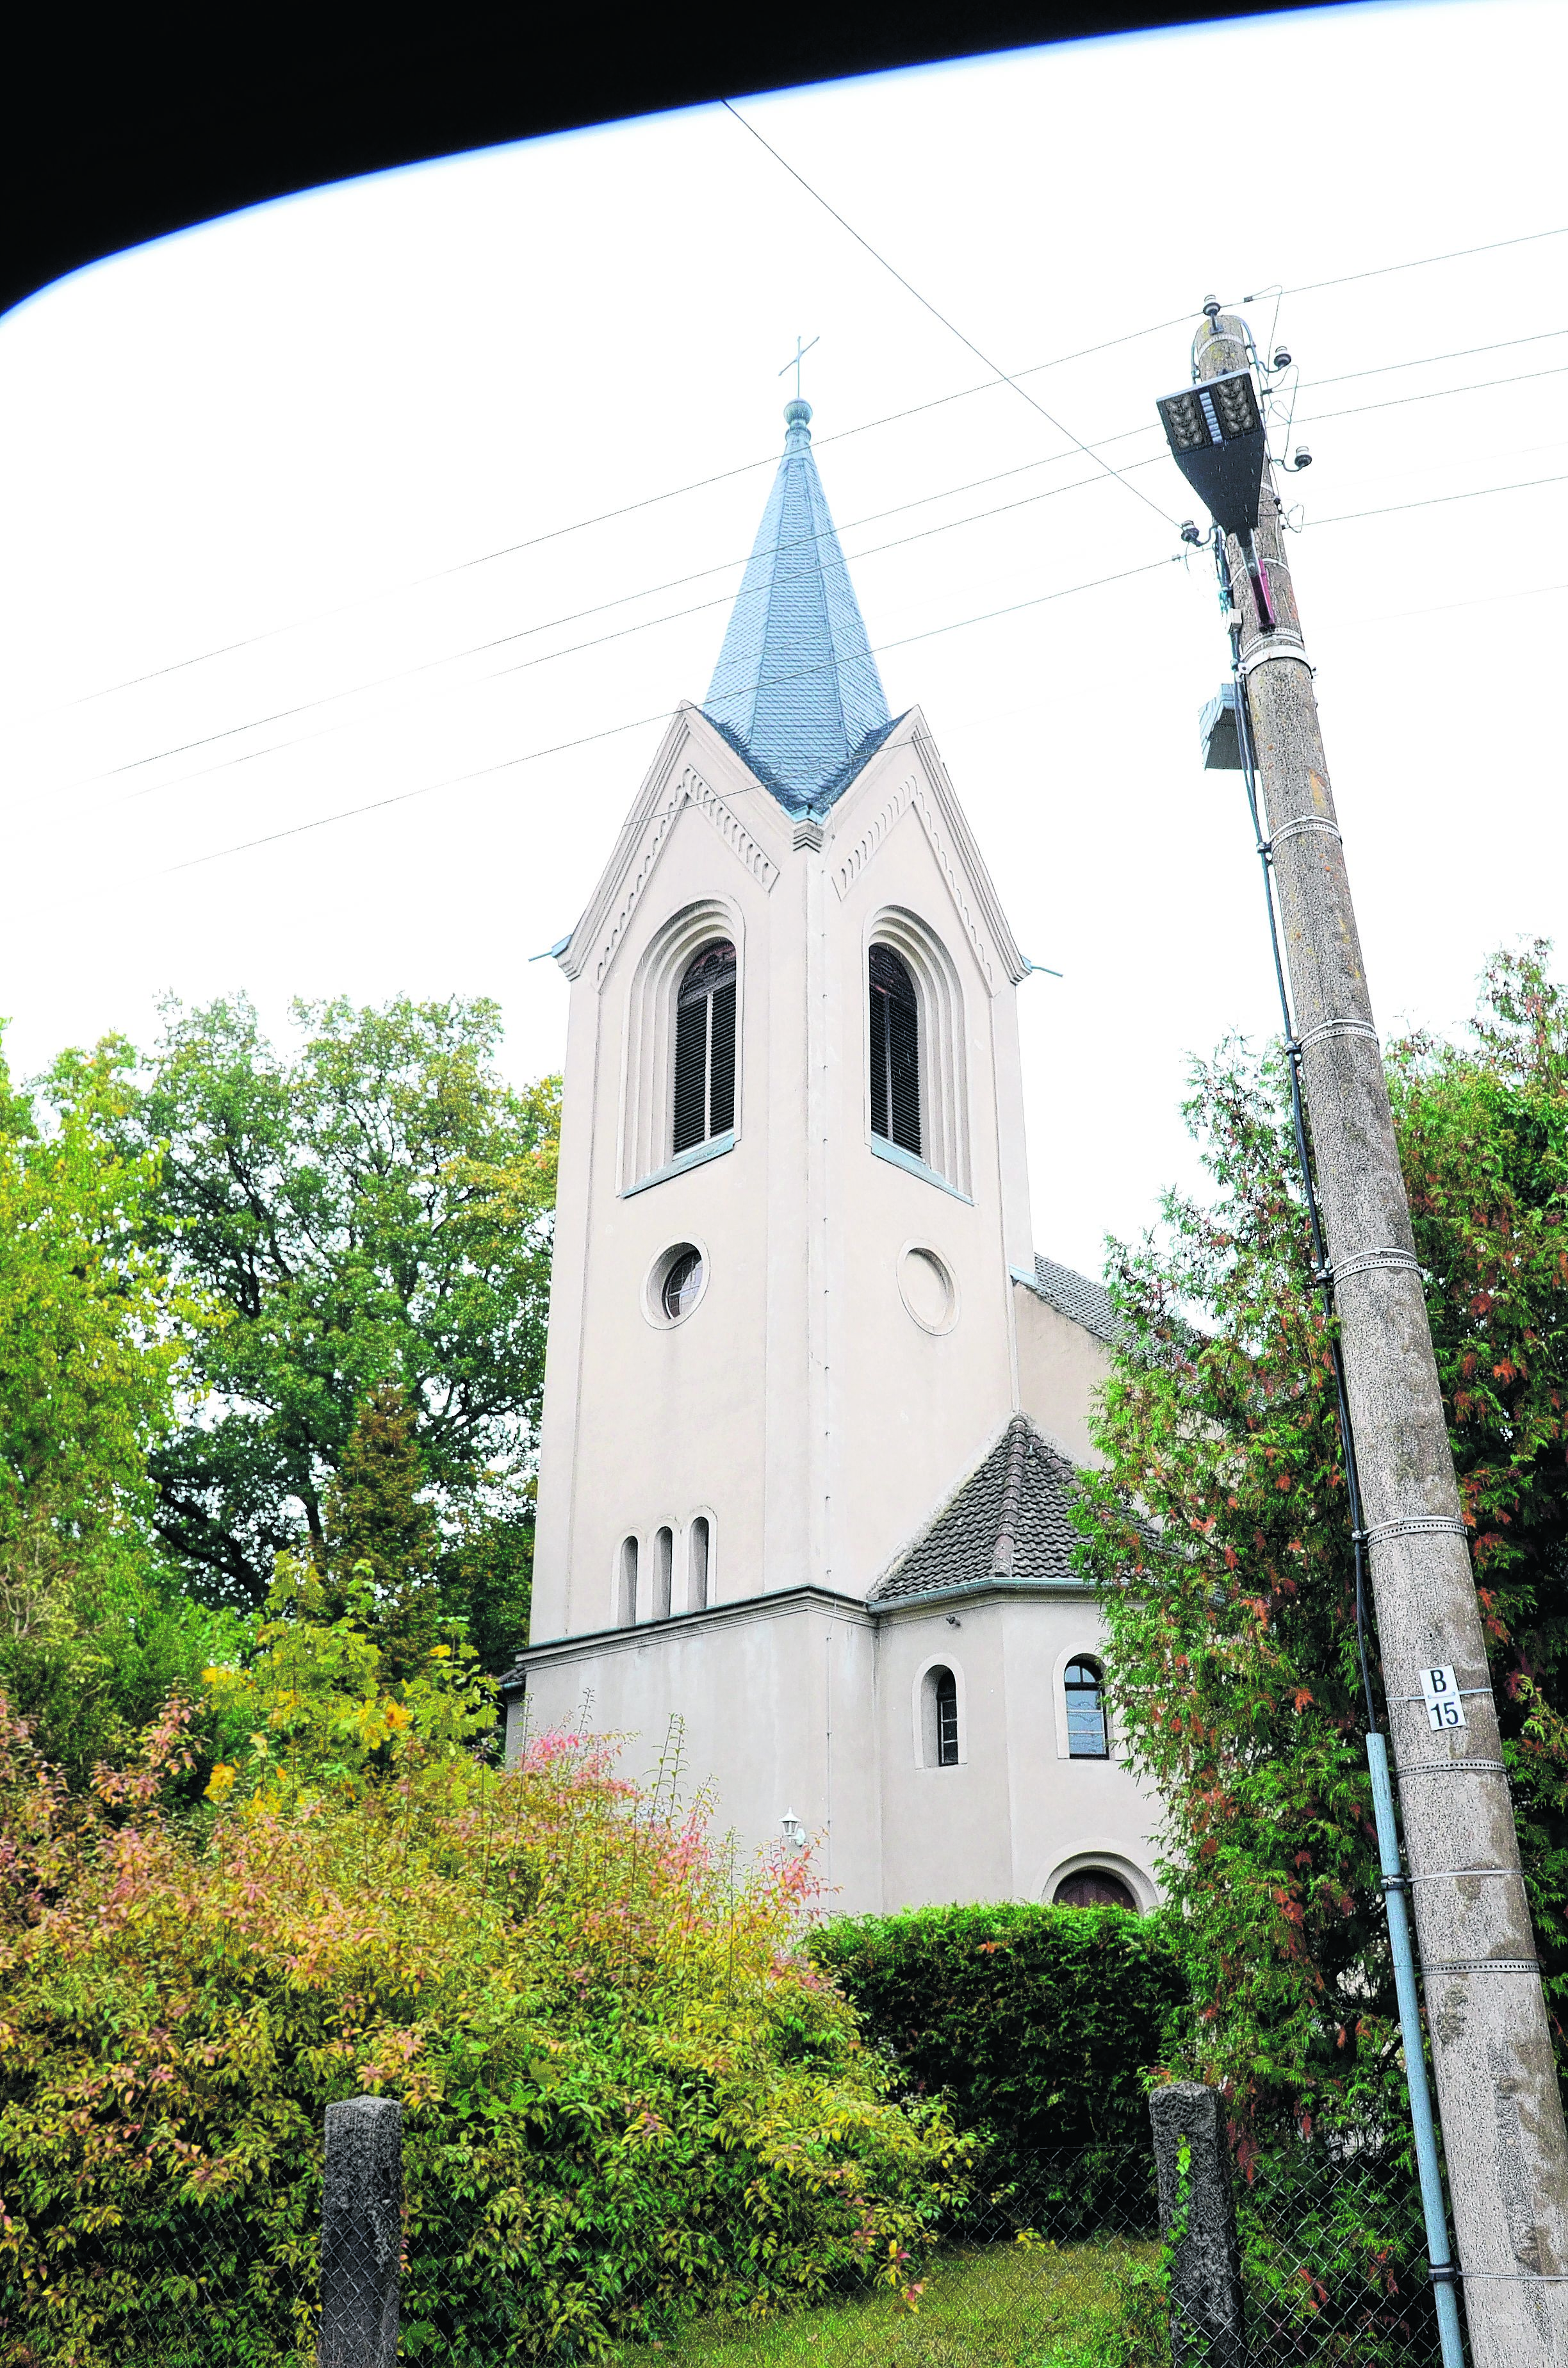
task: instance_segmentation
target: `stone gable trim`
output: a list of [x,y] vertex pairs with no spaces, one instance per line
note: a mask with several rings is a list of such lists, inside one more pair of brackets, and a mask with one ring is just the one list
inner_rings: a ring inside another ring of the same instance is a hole
[[907,740],[902,730],[889,747],[909,746],[917,759],[916,768],[902,780],[831,868],[835,887],[841,902],[878,852],[899,820],[913,807],[922,823],[990,992],[997,993],[999,967],[1015,985],[1028,975],[1028,966],[1017,946],[980,852],[960,809],[945,768],[917,710],[912,713]]
[[526,1648],[498,1683],[503,1696],[519,1691],[529,1667],[558,1667],[608,1651],[636,1651],[653,1642],[705,1633],[750,1621],[817,1611],[856,1626],[875,1628],[880,1615],[862,1600],[809,1584],[708,1608],[702,1612],[673,1614],[664,1620],[639,1622],[634,1628],[617,1626],[546,1642]]
[[[675,822],[687,805],[704,814],[734,857],[767,893],[776,884],[781,868],[689,754],[700,723],[710,750],[723,753],[722,770],[741,771],[726,745],[698,711],[683,705],[673,720],[622,832],[626,848],[612,858],[559,960],[567,977],[574,982],[593,964],[595,988],[602,987],[621,939],[653,872]],[[670,785],[679,765],[679,779]]]

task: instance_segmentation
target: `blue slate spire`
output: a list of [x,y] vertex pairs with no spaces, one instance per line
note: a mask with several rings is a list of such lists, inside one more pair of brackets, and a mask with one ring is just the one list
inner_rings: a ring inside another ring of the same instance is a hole
[[822,812],[841,793],[891,728],[892,719],[811,449],[811,405],[797,398],[784,407],[789,434],[705,703],[705,712],[791,814]]

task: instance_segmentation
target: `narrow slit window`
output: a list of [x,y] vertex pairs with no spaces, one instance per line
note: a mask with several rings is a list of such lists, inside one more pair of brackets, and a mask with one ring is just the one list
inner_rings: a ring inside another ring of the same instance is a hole
[[695,1611],[707,1609],[709,1597],[710,1526],[707,1517],[699,1516],[692,1521],[689,1535],[688,1609]]
[[620,1552],[619,1588],[619,1622],[622,1626],[631,1627],[636,1625],[638,1614],[638,1580],[639,1545],[636,1536],[629,1536],[623,1541]]
[[663,1527],[657,1531],[654,1542],[653,1617],[656,1620],[667,1619],[671,1616],[673,1565],[673,1533],[670,1528]]
[[869,971],[871,1131],[917,1157],[924,1156],[920,1085],[919,1005],[913,979],[903,960],[889,947],[875,944],[869,951]]
[[737,1006],[737,959],[733,943],[722,939],[703,949],[687,965],[677,995],[673,1097],[673,1154],[676,1156],[731,1131],[734,1125]]
[[943,1668],[936,1673],[935,1690],[937,1763],[939,1768],[959,1765],[959,1733],[957,1689],[955,1677],[950,1669]]
[[1108,1758],[1108,1736],[1101,1671],[1096,1663],[1086,1658],[1077,1658],[1068,1663],[1064,1674],[1069,1757]]

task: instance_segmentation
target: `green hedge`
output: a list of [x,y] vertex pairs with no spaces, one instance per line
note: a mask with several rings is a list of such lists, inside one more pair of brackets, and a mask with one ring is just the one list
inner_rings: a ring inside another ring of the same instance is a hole
[[1143,2071],[1160,2059],[1163,2034],[1186,1993],[1176,1929],[1166,1915],[1138,1918],[1119,1909],[997,1905],[931,1907],[888,1917],[833,1919],[813,1935],[811,1952],[857,2007],[869,2037],[891,2048],[917,2090],[949,2090],[962,2123],[991,2133],[998,2146],[993,2175],[1028,2180],[1045,2156],[1060,2149],[1149,2148]]

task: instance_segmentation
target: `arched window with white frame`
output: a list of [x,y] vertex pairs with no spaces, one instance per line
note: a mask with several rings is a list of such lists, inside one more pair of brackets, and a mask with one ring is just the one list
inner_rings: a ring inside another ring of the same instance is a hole
[[623,1110],[619,1153],[620,1190],[631,1194],[733,1146],[740,1129],[743,1072],[743,928],[741,913],[726,900],[708,898],[684,907],[660,927],[639,960],[629,984],[624,1038]]
[[934,1661],[919,1671],[915,1683],[915,1756],[917,1767],[932,1770],[947,1770],[961,1766],[966,1757],[960,1677],[955,1666],[944,1661]]
[[1068,1757],[1104,1759],[1109,1757],[1108,1725],[1101,1665],[1085,1654],[1069,1660],[1062,1674]]
[[946,947],[927,923],[906,909],[889,907],[874,917],[866,938],[865,975],[868,1138],[873,1152],[940,1180],[966,1199],[971,1190],[964,996],[957,968]]

